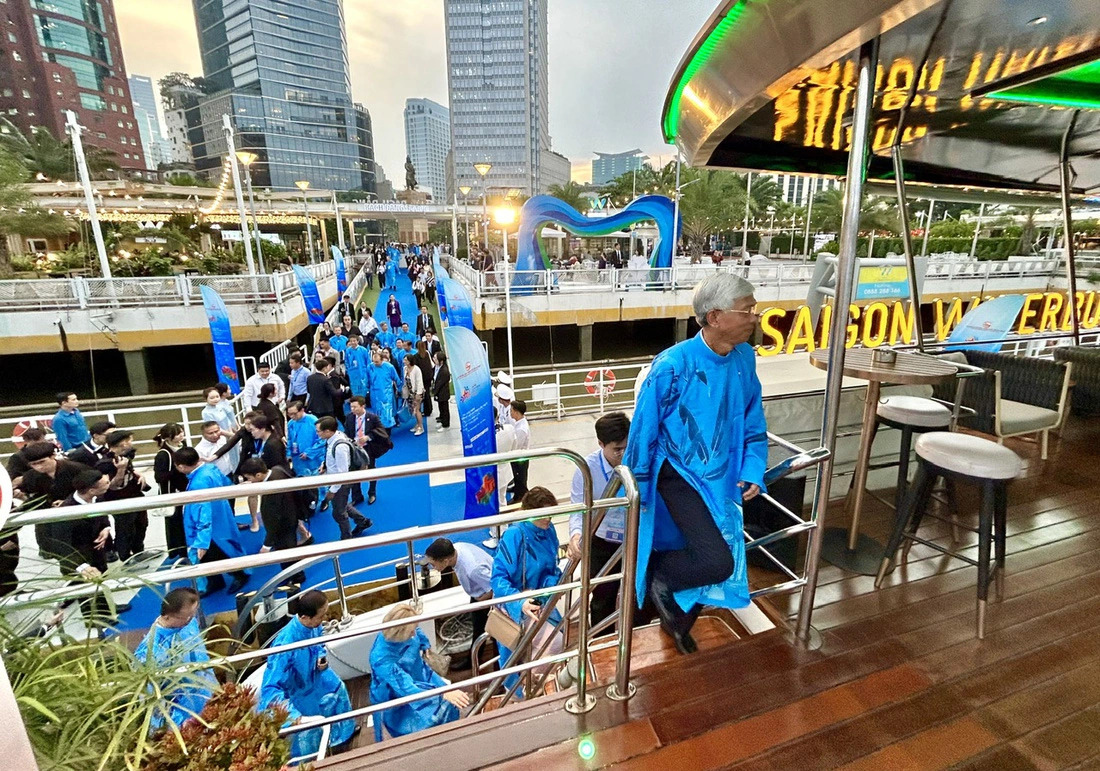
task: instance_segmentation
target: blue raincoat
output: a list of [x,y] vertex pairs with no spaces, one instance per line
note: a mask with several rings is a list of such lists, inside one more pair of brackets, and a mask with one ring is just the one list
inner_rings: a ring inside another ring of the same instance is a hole
[[[159,670],[172,670],[183,665],[199,662],[209,662],[209,656],[196,619],[179,628],[167,628],[154,624],[135,651],[135,657],[142,662],[152,661]],[[165,715],[177,726],[201,712],[217,684],[212,668],[191,670],[190,676],[191,682],[181,685],[167,696],[168,707],[153,713],[150,729],[156,730],[165,724]]]
[[287,447],[293,467],[296,476],[312,476],[317,474],[324,461],[326,449],[326,442],[319,437],[316,431],[316,425],[318,418],[312,414],[303,412],[299,419],[287,421]]
[[369,371],[369,386],[371,402],[371,411],[378,415],[384,427],[391,428],[396,424],[396,398],[394,387],[401,388],[401,382],[394,368],[390,363],[383,361],[376,365],[372,364]]
[[344,363],[346,372],[353,395],[366,396],[369,390],[369,381],[368,370],[372,363],[369,350],[363,346],[353,347],[348,346],[344,351]]
[[394,348],[396,340],[396,336],[392,331],[387,329],[387,330],[380,331],[376,337],[376,341],[384,348],[388,348],[392,350]]
[[403,340],[407,343],[411,343],[415,347],[417,340],[416,334],[412,330],[406,331],[402,330],[397,332],[396,337],[399,339]]
[[[528,590],[556,586],[560,580],[561,574],[557,558],[559,543],[556,531],[553,526],[543,529],[528,521],[512,524],[502,535],[494,556],[491,577],[491,584],[494,597],[502,597]],[[526,619],[522,612],[523,601],[517,600],[499,605],[515,620],[522,625]],[[507,666],[512,654],[511,650],[498,643],[501,667]],[[555,609],[547,622],[556,625],[561,621],[560,614]],[[504,685],[509,688],[519,675],[509,675]],[[547,595],[546,602],[553,602],[557,599],[554,595]]]
[[[257,708],[261,710],[280,702],[285,702],[290,713],[286,726],[304,717],[319,716],[328,717],[352,710],[345,683],[330,669],[318,669],[318,660],[326,653],[324,644],[315,644],[308,647],[271,655],[268,659],[262,682]],[[307,628],[296,615],[272,640],[273,647],[322,636],[323,628]],[[318,753],[322,733],[320,728],[293,733],[292,755],[297,758]],[[344,743],[353,736],[354,720],[348,719],[331,724],[329,747]]]
[[329,338],[329,343],[332,348],[343,353],[347,346],[348,338],[344,335],[334,335]]
[[[183,511],[185,537],[188,549],[188,557],[192,564],[199,564],[197,549],[209,549],[212,542],[216,543],[228,557],[246,556],[239,539],[239,532],[230,504],[226,499],[185,505]],[[202,464],[188,475],[188,491],[200,490],[231,486],[230,480],[213,464]],[[206,579],[201,577],[197,580],[199,592],[205,591]]]
[[657,491],[658,472],[666,460],[701,495],[730,549],[735,563],[734,573],[723,583],[676,592],[676,601],[687,611],[697,603],[739,608],[749,604],[740,482],[755,483],[763,490],[768,448],[760,382],[756,374],[755,352],[749,344],[740,344],[724,357],[712,352],[700,334],[658,354],[639,392],[623,462],[636,476],[641,496],[636,599],[641,607],[647,587],[647,570],[651,552],[683,548],[684,540]]
[[[370,699],[373,705],[443,686],[447,682],[429,667],[422,654],[430,649],[430,642],[418,627],[413,637],[403,642],[391,642],[381,634],[376,635],[369,657],[371,673]],[[383,711],[380,716],[386,729],[392,736],[402,736],[456,720],[459,716],[458,708],[438,695],[433,697]]]
[[397,260],[391,257],[386,264],[385,277],[386,275],[386,288],[396,288]]
[[406,349],[399,349],[394,351],[393,358],[397,368],[399,371],[404,372],[404,359],[410,352]]

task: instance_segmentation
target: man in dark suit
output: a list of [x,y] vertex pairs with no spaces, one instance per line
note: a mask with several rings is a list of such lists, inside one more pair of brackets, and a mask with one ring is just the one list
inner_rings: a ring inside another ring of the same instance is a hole
[[344,294],[341,301],[337,306],[337,318],[342,319],[346,316],[351,316],[354,314],[355,310],[354,304],[348,294]]
[[434,331],[429,330],[424,336],[424,342],[429,356],[434,364],[434,357],[443,350],[439,339],[435,337]]
[[90,467],[94,467],[107,455],[106,436],[117,427],[115,423],[108,421],[98,421],[89,427],[90,439],[75,447],[67,453],[67,458]]
[[[63,575],[74,579],[73,584],[82,579],[93,579],[107,571],[107,551],[112,533],[107,515],[102,515],[58,523],[59,527],[56,533],[64,536],[63,552],[59,557],[60,568]],[[75,506],[91,504],[108,492],[111,480],[107,475],[95,469],[82,468],[72,481],[72,493],[59,505],[64,506]],[[81,599],[79,603],[87,626],[104,628],[112,621],[109,604],[101,593],[97,592],[93,597]]]
[[436,419],[440,426],[437,431],[441,432],[450,427],[450,409],[449,405],[451,377],[449,371],[446,354],[440,350],[434,354],[435,365],[433,377],[432,394],[436,401],[439,413]]
[[307,408],[309,412],[318,417],[331,416],[335,418],[342,417],[342,403],[344,395],[339,386],[329,376],[333,368],[332,362],[323,358],[317,360],[315,364],[317,371],[308,376],[306,383],[308,401]]
[[[106,436],[106,443],[108,452],[96,465],[95,469],[111,478],[109,489],[103,497],[104,501],[141,498],[149,487],[142,476],[133,469],[133,461],[136,453],[132,445],[132,432],[117,429]],[[115,547],[120,559],[124,561],[145,550],[145,537],[148,527],[148,515],[145,510],[114,515],[115,537]]]
[[416,321],[416,334],[417,338],[423,338],[427,332],[436,332],[436,328],[432,316],[429,314],[426,306],[422,305]]
[[[308,501],[311,491],[292,491],[265,495],[260,498],[260,514],[265,530],[264,544],[261,553],[273,550],[291,549],[296,547],[298,522],[309,519],[310,511]],[[284,466],[270,467],[257,456],[241,462],[240,471],[242,479],[247,483],[256,483],[289,479],[295,475]],[[290,577],[291,581],[300,585],[305,582],[305,574],[301,571]],[[294,562],[286,562],[280,564],[284,570],[292,566]]]
[[[43,441],[25,445],[21,452],[29,466],[15,495],[29,502],[39,500],[43,505],[54,506],[60,505],[73,492],[73,481],[80,472],[88,469],[84,465],[56,455],[56,446],[52,443]],[[40,554],[46,559],[59,559],[67,550],[63,523],[42,523],[35,525],[35,535]]]
[[[349,400],[350,412],[344,423],[345,434],[358,446],[365,450],[368,460],[368,468],[372,469],[376,467],[376,459],[371,450],[371,443],[376,441],[376,430],[389,433],[383,426],[379,417],[375,414],[366,410],[366,397],[354,396]],[[361,485],[355,484],[351,492],[351,501],[353,505],[363,502],[363,495]],[[369,482],[367,501],[369,505],[375,503],[376,497],[377,481]]]

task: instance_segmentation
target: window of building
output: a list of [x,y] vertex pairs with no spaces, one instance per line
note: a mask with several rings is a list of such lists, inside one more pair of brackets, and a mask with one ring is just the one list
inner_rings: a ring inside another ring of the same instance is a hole
[[97,132],[97,137],[100,139],[104,139],[104,141],[107,137],[107,135],[103,132]]
[[12,56],[15,61],[22,61],[22,57],[20,55],[17,51],[13,51]]
[[30,91],[26,89],[22,89],[22,95],[24,99],[30,99],[31,97]]
[[116,112],[118,111],[118,107],[116,103],[110,103],[110,106],[111,110]]
[[121,106],[121,110],[124,114],[128,114],[128,110],[127,106],[124,104],[122,105]]
[[9,31],[8,36],[9,41],[13,43],[17,42],[17,39],[15,34]]
[[2,93],[4,97],[8,97],[9,98],[13,96],[13,91],[9,88],[5,88]]
[[60,73],[56,72],[52,72],[52,79],[56,82],[61,82],[62,79]]
[[94,94],[80,93],[80,101],[83,108],[93,110],[102,111],[106,110],[106,102],[101,96]]

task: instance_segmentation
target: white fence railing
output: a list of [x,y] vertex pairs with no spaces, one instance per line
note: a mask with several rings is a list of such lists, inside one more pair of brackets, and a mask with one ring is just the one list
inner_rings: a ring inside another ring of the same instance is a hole
[[[298,289],[294,274],[288,271],[273,274],[212,276],[182,275],[143,278],[117,277],[109,279],[76,277],[65,279],[0,280],[0,312],[15,312],[29,310],[52,310],[115,307],[155,307],[201,305],[202,301],[200,286],[205,285],[215,288],[226,304],[285,302],[297,295]],[[318,282],[335,275],[334,264],[330,261],[306,267]]]
[[[598,268],[594,263],[570,268],[535,271],[507,271],[512,290],[515,294],[574,294],[616,292],[653,289],[674,290],[690,290],[702,279],[717,272],[730,273],[744,277],[755,285],[781,289],[785,286],[810,285],[815,268],[812,262],[772,261],[761,264],[745,265],[729,262],[721,264],[677,264],[670,268]],[[981,261],[937,255],[928,264],[926,280],[948,281],[974,279],[990,281],[1025,278],[1052,278],[1065,276],[1064,262],[1058,258],[1021,257],[1002,261]],[[499,264],[491,271],[480,271],[466,261],[449,259],[447,267],[452,276],[462,281],[475,297],[501,296],[505,293],[503,264]],[[1094,259],[1082,258],[1077,261],[1079,274],[1100,267]]]

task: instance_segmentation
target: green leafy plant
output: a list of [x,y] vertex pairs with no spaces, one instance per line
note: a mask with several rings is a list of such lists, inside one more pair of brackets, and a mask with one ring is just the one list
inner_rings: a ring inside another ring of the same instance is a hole
[[289,714],[281,704],[258,712],[256,695],[251,689],[230,683],[209,700],[198,719],[188,719],[176,732],[162,731],[141,767],[143,771],[279,771],[285,769],[290,758],[290,741],[278,735]]

